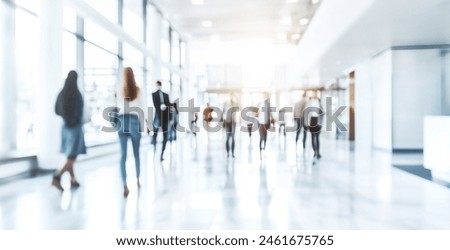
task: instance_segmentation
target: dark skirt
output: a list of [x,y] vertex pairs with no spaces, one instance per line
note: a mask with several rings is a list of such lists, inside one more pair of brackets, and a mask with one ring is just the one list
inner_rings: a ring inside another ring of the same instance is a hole
[[321,132],[322,126],[319,122],[319,117],[311,117],[309,122],[308,124],[304,124],[304,127],[305,131],[308,131],[312,133],[317,133]]

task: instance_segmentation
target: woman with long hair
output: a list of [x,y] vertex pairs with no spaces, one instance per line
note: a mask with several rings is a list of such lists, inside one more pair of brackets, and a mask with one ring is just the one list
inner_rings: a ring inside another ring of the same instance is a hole
[[80,186],[74,174],[74,164],[78,155],[81,154],[86,154],[86,148],[84,139],[84,135],[82,127],[83,107],[83,99],[77,85],[78,74],[74,71],[70,71],[65,81],[65,85],[59,94],[56,101],[55,110],[56,114],[62,117],[64,122],[61,133],[62,137],[61,148],[61,152],[67,156],[67,160],[63,167],[58,170],[53,177],[52,184],[54,186],[61,191],[64,191],[60,181],[62,176],[65,172],[69,172],[71,179],[70,183],[72,188],[76,188]]
[[[137,183],[138,187],[140,187],[140,145],[141,133],[143,129],[141,121],[143,121],[145,113],[145,109],[143,109],[141,93],[140,88],[137,86],[132,68],[126,67],[124,70],[124,75],[122,92],[118,100],[119,114],[118,118],[120,122],[120,126],[118,130],[118,135],[120,140],[121,150],[121,154],[120,165],[122,181],[124,186],[124,191],[123,193],[124,197],[128,197],[129,191],[127,184],[126,163],[128,138],[131,138],[132,146],[134,155]],[[136,107],[140,108],[141,112],[136,113]],[[135,111],[132,114],[131,111]]]

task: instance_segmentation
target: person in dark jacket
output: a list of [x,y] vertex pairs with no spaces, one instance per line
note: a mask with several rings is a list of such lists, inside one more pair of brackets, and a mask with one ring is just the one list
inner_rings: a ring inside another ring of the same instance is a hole
[[153,102],[155,110],[154,124],[154,132],[151,144],[155,145],[156,149],[156,142],[158,131],[161,127],[163,134],[163,142],[161,155],[160,160],[164,160],[163,156],[166,146],[168,139],[169,114],[170,104],[169,95],[161,90],[162,88],[162,84],[159,80],[156,83],[157,90],[152,95]]
[[69,172],[71,179],[70,183],[72,188],[76,188],[80,186],[74,174],[74,164],[78,155],[82,154],[86,154],[86,148],[84,139],[84,135],[82,127],[83,123],[83,99],[77,85],[78,74],[74,71],[70,71],[65,81],[65,84],[58,96],[55,107],[55,111],[57,115],[61,116],[64,122],[61,133],[61,148],[60,152],[67,156],[67,160],[63,167],[58,170],[53,177],[52,184],[54,186],[60,191],[64,191],[60,181],[62,176],[65,172]]

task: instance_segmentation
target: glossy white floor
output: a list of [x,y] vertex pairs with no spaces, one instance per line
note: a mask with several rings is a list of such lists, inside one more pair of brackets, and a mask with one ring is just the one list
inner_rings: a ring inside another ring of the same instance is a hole
[[[191,134],[179,139],[178,144],[166,153],[166,160],[161,164],[155,156],[151,146],[142,147],[142,187],[139,191],[135,185],[133,157],[127,161],[131,193],[127,199],[123,198],[118,164],[119,154],[82,162],[77,165],[77,171],[82,187],[73,191],[67,190],[62,194],[50,186],[50,176],[15,181],[0,186],[0,229],[7,229],[450,229],[450,189],[391,167],[393,157],[389,154],[373,151],[368,153],[352,152],[345,141],[322,140],[322,159],[314,166],[310,149],[304,153],[300,146],[297,150],[291,135],[286,140],[277,134],[269,134],[268,150],[260,161],[258,146],[259,135],[255,134],[250,144],[247,134],[238,134],[236,149],[236,158],[227,158],[224,149],[224,136],[220,133],[207,135],[203,132],[196,140]],[[394,160],[417,160],[417,158],[401,157]],[[141,144],[146,145],[150,140],[145,137]],[[69,181],[65,178],[63,185],[67,186]]]

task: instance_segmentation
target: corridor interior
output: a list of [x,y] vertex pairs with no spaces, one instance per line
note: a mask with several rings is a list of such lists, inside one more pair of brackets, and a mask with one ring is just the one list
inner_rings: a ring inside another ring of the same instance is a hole
[[349,141],[328,139],[326,135],[322,135],[322,160],[313,162],[313,153],[308,140],[305,152],[300,144],[296,147],[293,132],[285,137],[277,132],[270,133],[266,150],[260,160],[257,133],[250,140],[247,133],[237,132],[236,158],[226,158],[224,133],[203,133],[196,134],[180,134],[178,141],[173,143],[167,152],[165,161],[159,162],[160,143],[155,152],[148,136],[142,139],[142,186],[139,190],[135,184],[133,158],[129,157],[127,162],[130,194],[127,199],[123,198],[119,166],[119,144],[116,151],[104,156],[79,162],[75,167],[82,187],[70,191],[68,179],[62,179],[66,190],[62,194],[50,185],[51,175],[43,175],[33,178],[26,178],[0,184],[0,229],[85,229],[90,230],[143,229],[147,230],[190,229],[208,230],[265,229],[281,230],[286,229],[450,229],[450,189],[393,167],[393,164],[415,164],[422,157],[412,154],[398,155],[379,151],[355,152]]

